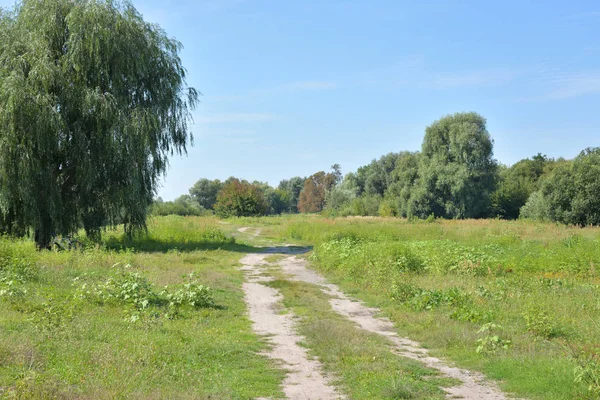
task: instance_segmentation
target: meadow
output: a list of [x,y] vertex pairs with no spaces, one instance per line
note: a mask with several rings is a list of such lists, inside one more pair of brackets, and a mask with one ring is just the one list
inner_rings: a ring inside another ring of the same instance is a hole
[[166,217],[149,221],[149,236],[130,241],[117,232],[109,232],[101,246],[83,244],[84,248],[68,251],[36,251],[33,242],[3,238],[0,242],[0,393],[0,398],[36,399],[71,398],[204,398],[209,399],[277,397],[281,394],[279,386],[284,374],[258,353],[266,347],[251,331],[240,287],[244,277],[237,268],[239,258],[254,248],[239,243],[224,233],[215,218],[192,219],[180,217]]
[[499,381],[503,390],[521,397],[535,399],[591,399],[600,397],[600,253],[600,229],[517,221],[483,220],[404,220],[392,218],[345,218],[299,217],[272,220],[266,227],[271,236],[315,246],[310,258],[317,268],[351,295],[381,309],[395,324],[400,334],[419,341],[434,354],[456,362],[459,366],[480,371]]
[[[431,353],[497,380],[504,391],[525,399],[591,399],[600,397],[600,229],[518,221],[482,220],[411,220],[392,218],[328,218],[321,216],[289,216],[219,220],[213,217],[153,217],[149,222],[149,234],[129,241],[120,231],[107,232],[100,246],[82,241],[80,248],[64,251],[36,251],[34,242],[7,238],[0,239],[0,398],[202,398],[211,399],[279,398],[285,371],[260,354],[269,346],[251,330],[241,288],[244,278],[238,262],[246,253],[262,251],[257,247],[281,242],[312,247],[306,255],[314,267],[350,295],[382,310],[394,323],[399,334],[421,342]],[[414,370],[420,392],[440,397],[427,373],[403,364],[378,348],[384,344],[365,336],[350,336],[351,325],[335,318],[314,287],[286,282],[283,277],[274,283],[283,291],[284,303],[305,320],[300,329],[312,354],[318,355],[328,370],[340,376],[339,383],[352,398],[381,398],[381,393],[370,390],[377,385],[394,385],[394,369]],[[426,394],[411,397],[410,393],[388,390],[386,398],[428,398]],[[333,337],[357,345],[344,347],[340,354],[334,354]],[[261,229],[261,236],[237,234],[242,225]],[[367,363],[379,356],[386,367],[379,370]]]

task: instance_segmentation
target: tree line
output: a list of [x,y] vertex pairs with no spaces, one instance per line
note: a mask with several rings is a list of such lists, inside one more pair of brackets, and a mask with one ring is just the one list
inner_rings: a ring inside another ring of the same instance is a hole
[[[520,161],[511,166],[503,165],[493,158],[493,139],[487,130],[485,118],[476,113],[468,112],[445,116],[426,128],[421,151],[389,153],[342,177],[340,165],[335,164],[330,172],[320,171],[306,178],[296,177],[281,181],[276,189],[265,183],[241,181],[232,177],[224,182],[201,179],[190,189],[190,193],[172,202],[156,202],[153,209],[154,214],[170,213],[168,208],[182,205],[180,215],[198,215],[208,211],[223,216],[244,216],[302,212],[306,213],[323,212],[333,216],[395,216],[409,218],[423,218],[434,217],[454,219],[473,218],[495,218],[510,219],[525,218],[579,225],[600,225],[600,148],[586,149],[573,160],[553,159],[541,154]],[[195,213],[186,214],[184,203]]]

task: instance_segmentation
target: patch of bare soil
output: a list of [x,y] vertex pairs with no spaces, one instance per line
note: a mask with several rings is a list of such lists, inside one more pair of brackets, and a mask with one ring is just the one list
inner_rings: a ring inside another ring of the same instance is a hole
[[267,336],[272,348],[265,354],[270,358],[280,361],[282,368],[288,371],[283,384],[283,391],[288,399],[301,400],[315,400],[338,399],[343,398],[330,383],[327,377],[323,375],[321,365],[317,360],[309,358],[307,350],[298,344],[304,339],[296,333],[296,326],[293,313],[282,313],[282,296],[279,291],[264,284],[273,278],[264,275],[261,266],[266,264],[265,259],[269,254],[263,254],[250,254],[241,259],[242,269],[247,273],[247,280],[243,285],[245,297],[254,331],[260,335]]

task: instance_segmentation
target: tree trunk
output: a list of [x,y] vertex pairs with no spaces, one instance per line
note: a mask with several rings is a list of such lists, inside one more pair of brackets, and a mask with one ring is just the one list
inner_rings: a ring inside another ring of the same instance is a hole
[[52,229],[52,225],[50,216],[47,212],[43,212],[37,227],[36,226],[34,238],[38,250],[49,249],[51,248],[51,243],[53,234]]

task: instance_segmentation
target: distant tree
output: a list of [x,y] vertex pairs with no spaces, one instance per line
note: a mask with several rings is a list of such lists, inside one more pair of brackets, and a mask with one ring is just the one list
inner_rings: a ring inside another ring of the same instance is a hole
[[340,164],[337,164],[332,165],[331,168],[332,173],[335,178],[336,183],[338,183],[342,181],[343,177],[341,168]]
[[183,195],[172,201],[165,202],[159,197],[152,205],[150,209],[150,214],[157,216],[175,215],[186,216],[199,216],[204,214],[205,210],[195,201],[188,195]]
[[410,199],[409,214],[421,217],[432,215],[448,218],[478,218],[485,217],[489,211],[491,193],[495,190],[497,165],[493,157],[493,142],[486,128],[486,120],[478,114],[472,113],[459,113],[444,117],[427,127],[420,158],[419,177]]
[[298,177],[293,177],[288,180],[282,180],[279,184],[278,189],[286,191],[290,194],[287,197],[289,202],[288,205],[288,212],[294,213],[298,211],[298,204],[301,192],[304,187],[304,185],[306,178]]
[[[389,204],[395,204],[395,208],[388,206],[393,210],[400,216],[407,217],[410,212],[409,208],[411,195],[415,189],[419,176],[420,152],[400,152],[395,164],[395,168],[391,174],[391,182],[385,196],[389,200]],[[389,211],[393,213],[394,211]]]
[[152,201],[161,175],[165,172],[170,154],[184,153],[191,136],[187,124],[198,97],[195,90],[185,86],[185,72],[178,54],[182,46],[155,24],[146,22],[130,3],[106,0],[22,0],[13,12],[0,11],[0,172],[0,209],[3,224],[0,230],[10,234],[22,234],[32,228],[37,246],[47,248],[54,234],[72,234],[83,227],[90,238],[99,239],[103,227],[123,223],[128,234],[145,228],[147,211]]
[[216,202],[218,193],[221,189],[223,187],[223,183],[218,179],[214,180],[209,180],[205,178],[199,180],[190,188],[189,192],[194,201],[204,208],[212,210]]
[[303,213],[313,213],[322,211],[326,204],[326,196],[329,190],[333,188],[337,182],[338,177],[335,173],[327,173],[320,171],[306,179],[303,190],[300,194],[300,197],[298,205],[298,210]]
[[277,189],[270,188],[264,192],[264,194],[267,204],[267,215],[277,215],[290,212],[290,196],[291,198],[290,192],[285,190]]
[[374,160],[368,165],[360,167],[357,171],[356,176],[357,184],[359,188],[359,194],[362,195],[363,193],[374,196],[384,196],[384,195],[392,181],[392,173],[396,167],[396,163],[400,155],[397,153],[389,153],[376,160]]
[[259,216],[264,215],[268,212],[268,207],[264,197],[263,192],[260,186],[245,181],[241,181],[235,178],[230,178],[218,194],[217,201],[214,207],[217,214],[222,217],[230,217],[235,216],[239,217],[246,216]]
[[252,184],[260,189],[266,204],[266,208],[265,215],[276,215],[284,213],[289,212],[290,194],[285,190],[275,189],[265,182],[254,181]]
[[349,207],[350,202],[358,196],[359,189],[357,185],[355,174],[349,172],[343,179],[343,180],[328,191],[326,195],[326,208],[333,210],[340,210]]
[[549,170],[555,161],[543,155],[539,154],[530,159],[525,159],[518,162],[509,168],[502,167],[499,172],[499,184],[491,199],[493,214],[508,219],[515,219],[519,217],[520,210],[525,204],[533,192],[539,188],[540,179],[545,172]]
[[541,183],[539,192],[534,193],[523,208],[523,217],[528,218],[547,219],[561,223],[585,226],[586,225],[600,225],[600,148],[583,150],[572,162],[559,161],[548,175]]

